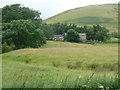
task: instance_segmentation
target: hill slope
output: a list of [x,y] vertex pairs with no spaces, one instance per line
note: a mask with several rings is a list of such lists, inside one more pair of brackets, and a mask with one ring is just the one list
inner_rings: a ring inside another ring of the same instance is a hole
[[59,14],[45,20],[43,21],[49,24],[58,22],[65,23],[72,23],[76,24],[80,26],[86,25],[101,24],[103,26],[107,27],[107,28],[111,30],[109,31],[117,31],[118,29],[117,30],[118,26],[117,24],[118,20],[118,5],[116,4],[107,4],[103,5],[94,5],[83,7],[73,9],[66,11],[63,12]]

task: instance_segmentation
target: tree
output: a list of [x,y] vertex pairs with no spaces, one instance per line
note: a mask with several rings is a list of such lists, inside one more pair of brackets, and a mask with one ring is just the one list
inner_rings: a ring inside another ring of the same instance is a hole
[[43,29],[43,32],[46,38],[49,39],[53,38],[54,34],[54,31],[52,25],[44,23],[41,23],[39,27],[42,31]]
[[46,44],[46,39],[42,30],[40,29],[36,29],[33,34],[32,37],[32,42],[31,40],[32,44],[29,46],[36,48],[37,48],[43,45],[44,44]]
[[65,30],[64,29],[64,24],[62,24],[58,22],[58,23],[53,24],[52,27],[55,34],[64,34]]
[[55,34],[61,34],[68,33],[66,32],[70,29],[72,29],[76,30],[77,29],[77,25],[73,24],[69,24],[63,23],[58,22],[58,23],[51,24],[50,26],[51,26],[54,33]]
[[15,20],[11,22],[11,26],[10,29],[6,30],[3,34],[3,43],[6,42],[10,45],[12,43],[14,43],[16,47],[16,49],[24,48],[29,47],[39,47],[46,43],[46,40],[42,31],[43,30],[36,29],[36,27],[34,23],[30,20]]
[[101,25],[97,25],[95,26],[94,24],[93,28],[94,36],[94,40],[103,41],[105,41],[110,38],[109,30],[108,30],[104,27],[99,26]]
[[87,27],[85,30],[87,40],[94,40],[94,35],[93,28],[91,27]]
[[9,23],[14,20],[18,20],[22,19],[26,20],[30,19],[35,22],[41,21],[40,16],[41,13],[38,11],[33,10],[28,8],[29,7],[22,7],[21,4],[13,4],[11,5],[7,5],[2,8],[2,17],[3,23]]
[[67,32],[67,36],[66,37],[67,41],[72,42],[78,42],[79,40],[79,33],[77,32],[73,29],[69,29]]
[[11,28],[9,27],[11,26],[10,23],[2,23],[2,31],[4,31]]
[[106,27],[101,27],[100,25],[93,25],[93,27],[90,27],[84,26],[83,29],[85,32],[87,36],[87,40],[92,40],[105,41],[110,38],[109,32],[110,31],[105,28]]

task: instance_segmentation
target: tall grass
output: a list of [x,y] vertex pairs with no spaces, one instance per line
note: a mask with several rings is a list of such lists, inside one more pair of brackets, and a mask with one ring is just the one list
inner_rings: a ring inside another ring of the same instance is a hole
[[100,87],[109,88],[115,88],[119,85],[117,85],[118,76],[117,78],[117,73],[114,73],[110,71],[96,72],[98,71],[88,70],[84,70],[68,69],[52,67],[32,66],[27,64],[27,65],[21,63],[8,61],[4,61],[3,66],[3,87],[6,88],[41,88],[102,88]]

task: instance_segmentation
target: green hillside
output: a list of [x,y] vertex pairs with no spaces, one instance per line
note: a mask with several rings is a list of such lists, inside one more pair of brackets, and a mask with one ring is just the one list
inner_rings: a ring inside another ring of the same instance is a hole
[[[73,43],[65,42],[61,42],[49,41],[46,45],[41,48],[30,48],[17,50],[2,54],[3,61],[2,62],[2,75],[4,76],[2,81],[3,83],[3,88],[69,88],[78,88],[86,86],[89,88],[91,87],[98,88],[99,86],[110,87],[112,88],[117,86],[117,85],[114,78],[116,78],[117,72],[118,53],[118,48],[116,43],[104,44],[93,44],[95,45],[89,44]],[[85,83],[89,81],[89,83]]]
[[111,32],[116,32],[118,31],[117,27],[118,29],[118,24],[117,26],[118,20],[118,5],[116,4],[107,4],[103,5],[94,5],[83,7],[73,9],[66,11],[65,11],[59,14],[45,20],[43,21],[49,24],[58,22],[65,23],[69,23],[67,24],[72,23],[77,24],[79,26],[87,25],[100,24],[103,26],[107,27]]

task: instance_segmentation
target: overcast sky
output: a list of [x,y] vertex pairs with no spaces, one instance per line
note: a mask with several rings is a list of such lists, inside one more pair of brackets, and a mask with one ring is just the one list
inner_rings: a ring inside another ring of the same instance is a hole
[[90,5],[101,4],[113,3],[117,3],[120,1],[118,0],[1,0],[0,3],[0,8],[1,8],[6,5],[14,4],[18,3],[16,4],[21,4],[25,6],[26,7],[28,7],[35,10],[39,10],[41,13],[41,18],[44,19],[48,18],[57,14],[66,10],[68,10],[74,8],[86,6]]

